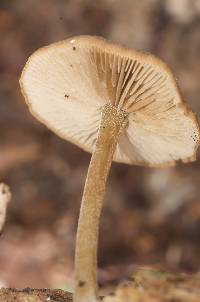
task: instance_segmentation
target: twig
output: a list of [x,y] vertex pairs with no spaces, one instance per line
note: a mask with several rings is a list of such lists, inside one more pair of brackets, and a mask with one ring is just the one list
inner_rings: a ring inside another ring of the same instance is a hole
[[11,198],[11,193],[9,187],[3,183],[0,183],[0,233],[1,233],[5,223],[6,215],[7,206]]

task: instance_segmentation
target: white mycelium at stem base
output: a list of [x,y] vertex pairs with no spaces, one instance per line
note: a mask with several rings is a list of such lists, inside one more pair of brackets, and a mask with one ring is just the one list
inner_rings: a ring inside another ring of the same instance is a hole
[[75,259],[75,285],[74,302],[93,302],[98,300],[97,287],[97,250],[98,240],[99,220],[102,208],[105,191],[106,182],[110,168],[119,135],[127,125],[127,113],[107,103],[102,110],[102,116],[98,136],[89,167],[83,194],[79,219],[77,235]]

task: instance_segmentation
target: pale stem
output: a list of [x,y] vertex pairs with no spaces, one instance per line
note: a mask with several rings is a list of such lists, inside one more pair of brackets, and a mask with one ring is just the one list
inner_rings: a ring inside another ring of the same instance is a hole
[[126,126],[127,117],[126,113],[107,103],[102,110],[102,116],[97,139],[94,151],[92,155],[88,171],[82,199],[77,233],[75,259],[75,283],[74,302],[93,302],[98,301],[97,270],[97,251],[98,243],[99,221],[102,208],[105,191],[106,182],[112,161],[118,138],[121,131]]

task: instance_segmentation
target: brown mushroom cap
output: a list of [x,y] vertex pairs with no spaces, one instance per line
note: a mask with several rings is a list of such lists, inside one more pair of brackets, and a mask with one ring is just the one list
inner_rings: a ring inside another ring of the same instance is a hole
[[56,43],[38,50],[30,57],[24,69],[20,80],[21,88],[31,112],[38,119],[61,137],[79,146],[89,152],[93,152],[100,122],[102,106],[109,102],[114,105],[129,113],[127,128],[120,135],[114,156],[115,161],[138,165],[153,166],[174,165],[177,160],[185,162],[194,160],[200,138],[199,127],[195,116],[182,101],[175,79],[167,66],[159,59],[151,55],[145,54],[113,44],[101,38],[86,36],[80,36]]

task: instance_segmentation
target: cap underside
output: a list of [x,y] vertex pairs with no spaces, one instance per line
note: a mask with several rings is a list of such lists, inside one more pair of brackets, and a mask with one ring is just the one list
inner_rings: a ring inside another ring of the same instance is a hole
[[117,46],[99,38],[83,36],[71,39],[45,47],[35,52],[28,61],[25,67],[20,81],[23,93],[32,113],[42,122],[61,137],[74,143],[89,152],[93,151],[98,132],[102,106],[108,102],[128,112],[128,127],[121,133],[114,156],[115,161],[132,164],[153,166],[168,165],[173,165],[178,159],[186,162],[194,159],[196,150],[199,143],[199,129],[195,116],[182,101],[175,81],[168,67],[161,61],[155,57]]

